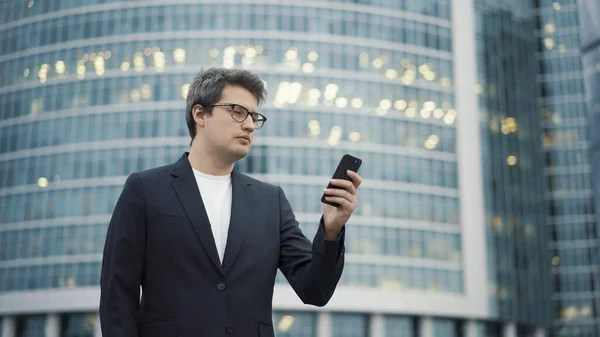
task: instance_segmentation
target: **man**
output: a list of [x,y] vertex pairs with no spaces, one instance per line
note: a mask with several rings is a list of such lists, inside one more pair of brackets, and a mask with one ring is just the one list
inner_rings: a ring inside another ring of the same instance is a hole
[[324,204],[320,223],[312,244],[301,232],[290,205],[281,188],[248,177],[234,168],[234,163],[249,153],[255,131],[261,129],[267,118],[256,112],[265,99],[266,91],[259,77],[245,70],[209,69],[196,77],[187,95],[186,120],[192,140],[190,149],[174,164],[130,174],[116,205],[107,234],[102,265],[100,310],[101,328],[104,337],[136,337],[274,336],[272,320],[272,297],[277,268],[281,270],[301,300],[308,305],[323,306],[329,301],[341,276],[344,262],[344,226],[357,204],[357,189],[362,180],[357,173],[348,172],[352,181],[332,181],[339,189],[325,190],[328,199],[341,205],[337,208]]

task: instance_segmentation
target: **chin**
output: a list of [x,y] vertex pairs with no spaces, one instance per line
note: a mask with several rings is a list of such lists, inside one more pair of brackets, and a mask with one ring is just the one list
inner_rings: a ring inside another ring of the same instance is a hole
[[239,147],[235,149],[232,149],[231,154],[234,157],[236,161],[241,159],[247,156],[250,150],[251,146],[246,146],[248,147]]

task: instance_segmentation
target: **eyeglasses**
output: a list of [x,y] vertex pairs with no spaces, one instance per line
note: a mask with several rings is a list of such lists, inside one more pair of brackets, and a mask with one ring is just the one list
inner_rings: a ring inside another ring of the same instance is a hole
[[226,106],[231,108],[231,117],[236,121],[241,123],[245,121],[248,116],[250,115],[253,121],[256,130],[260,130],[263,126],[267,119],[264,115],[256,112],[251,112],[243,106],[237,104],[229,103],[218,103],[211,106]]

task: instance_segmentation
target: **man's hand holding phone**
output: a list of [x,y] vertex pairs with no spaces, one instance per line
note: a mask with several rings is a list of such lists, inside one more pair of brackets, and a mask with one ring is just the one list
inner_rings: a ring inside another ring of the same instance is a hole
[[324,190],[322,199],[323,205],[323,215],[325,234],[327,240],[336,240],[343,227],[352,215],[358,204],[358,189],[363,180],[357,172],[361,163],[360,159],[347,155],[342,160],[328,187]]

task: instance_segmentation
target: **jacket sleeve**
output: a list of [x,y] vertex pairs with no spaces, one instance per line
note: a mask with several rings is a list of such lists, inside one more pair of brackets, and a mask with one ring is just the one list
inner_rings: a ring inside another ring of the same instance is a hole
[[123,190],[116,204],[108,229],[104,248],[100,282],[101,291],[99,313],[101,324],[102,335],[114,337],[138,337],[137,323],[140,295],[140,287],[143,273],[146,229],[145,228],[145,208],[141,178],[139,174],[133,172],[127,179]]
[[337,240],[333,241],[326,240],[323,224],[323,217],[321,217],[318,229],[312,243],[306,238],[300,229],[290,204],[281,188],[279,186],[280,230],[280,253],[279,268],[303,303],[318,306],[325,306],[331,298],[341,277],[344,264],[344,248],[345,230],[344,226]]

